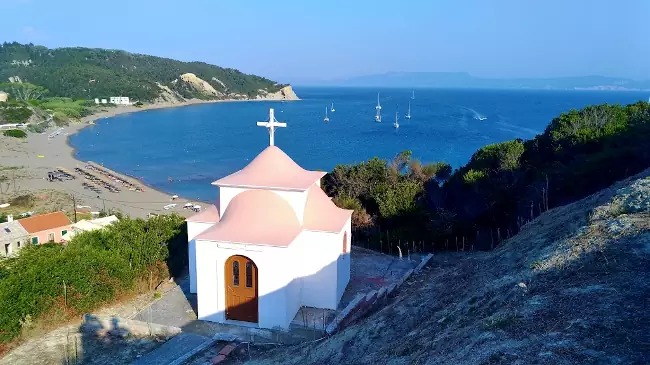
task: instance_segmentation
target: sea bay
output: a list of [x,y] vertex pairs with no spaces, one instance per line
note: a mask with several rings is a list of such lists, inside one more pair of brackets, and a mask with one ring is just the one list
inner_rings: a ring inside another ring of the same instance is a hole
[[[456,168],[465,163],[477,149],[485,145],[517,138],[529,139],[542,132],[551,120],[563,112],[592,104],[611,103],[627,104],[647,99],[647,92],[470,90],[416,89],[414,100],[410,89],[310,88],[295,88],[302,101],[268,102],[264,101],[203,104],[177,108],[150,110],[103,119],[71,136],[69,142],[75,149],[75,158],[84,161],[92,160],[114,170],[142,179],[144,183],[162,191],[204,201],[214,201],[218,189],[209,183],[243,167],[269,144],[267,129],[256,126],[256,122],[267,119],[269,108],[274,108],[277,120],[288,123],[287,127],[276,130],[276,144],[304,168],[329,171],[338,164],[360,162],[376,156],[387,159],[404,150],[411,150],[414,157],[425,162],[446,161]],[[378,91],[382,107],[383,123],[376,123],[374,119]],[[325,110],[334,102],[335,112],[329,112],[330,123],[324,123]],[[393,128],[396,111],[400,121],[400,129]],[[411,101],[411,120],[403,118]]]

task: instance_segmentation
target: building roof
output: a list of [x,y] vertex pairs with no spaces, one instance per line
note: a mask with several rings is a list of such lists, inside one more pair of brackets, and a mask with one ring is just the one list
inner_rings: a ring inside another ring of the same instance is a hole
[[34,233],[42,231],[61,227],[71,225],[71,222],[65,214],[60,211],[44,214],[21,219],[17,221],[21,224],[24,229],[29,233]]
[[196,214],[191,216],[186,219],[187,222],[214,223],[219,222],[220,216],[219,209],[214,205],[209,205],[207,208]]
[[344,209],[338,208],[319,186],[313,185],[309,188],[303,218],[303,228],[308,230],[317,231],[334,232],[338,233],[343,229],[346,223],[350,218],[353,211]]
[[90,223],[103,227],[105,227],[118,221],[120,220],[114,215],[110,215],[112,216],[107,216],[90,220]]
[[29,236],[29,234],[21,225],[18,221],[14,221],[10,222],[0,223],[0,242],[9,243]]
[[302,229],[294,210],[286,200],[273,192],[265,190],[247,190],[235,196],[231,201],[222,217],[220,222],[197,236],[196,240],[203,240],[264,245],[286,247],[295,239]]
[[264,150],[244,168],[234,173],[212,183],[213,185],[222,186],[228,186],[252,188],[263,188],[283,190],[292,190],[305,191],[312,185],[326,174],[325,172],[305,170],[297,164],[287,155],[282,150],[275,146],[269,146]]
[[62,240],[66,241],[70,241],[78,232],[91,231],[102,229],[109,225],[114,223],[119,220],[116,216],[112,215],[106,217],[98,218],[90,220],[81,220],[75,223],[73,223],[71,227],[72,229],[62,236]]

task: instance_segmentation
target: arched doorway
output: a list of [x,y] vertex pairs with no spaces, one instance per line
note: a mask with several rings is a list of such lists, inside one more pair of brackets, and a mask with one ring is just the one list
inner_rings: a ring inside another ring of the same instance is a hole
[[229,257],[225,264],[225,277],[226,319],[258,323],[258,272],[257,267],[254,262],[245,256],[236,255]]

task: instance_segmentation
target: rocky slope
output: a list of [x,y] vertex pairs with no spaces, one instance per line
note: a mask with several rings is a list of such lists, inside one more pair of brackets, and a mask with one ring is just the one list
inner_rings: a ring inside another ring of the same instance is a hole
[[308,345],[278,348],[259,355],[251,364],[578,364],[650,364],[650,229],[650,168],[642,173],[577,202],[548,211],[525,226],[519,234],[504,242],[492,252],[438,254],[424,272],[409,281],[391,304],[328,339]]

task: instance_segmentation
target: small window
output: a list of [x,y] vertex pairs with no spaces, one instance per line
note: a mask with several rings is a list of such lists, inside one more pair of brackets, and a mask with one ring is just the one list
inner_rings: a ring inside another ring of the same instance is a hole
[[21,248],[22,244],[21,246],[21,241],[18,241],[17,244],[17,248]]
[[238,261],[234,261],[233,264],[233,286],[239,286],[239,265]]
[[11,252],[11,250],[10,243],[6,244],[5,245],[5,256],[9,256]]
[[48,242],[54,242],[55,238],[55,234],[53,233],[49,233],[48,236]]
[[32,237],[31,241],[33,242],[31,243],[35,245],[38,244],[38,237]]
[[62,230],[61,233],[62,236],[66,234],[67,232],[67,230]]
[[252,288],[253,286],[253,271],[252,262],[248,261],[246,265],[246,287],[248,288]]

